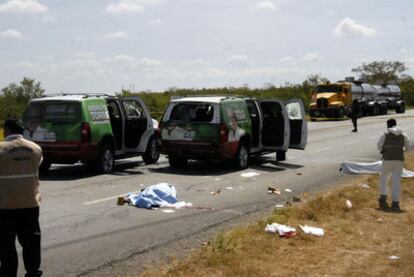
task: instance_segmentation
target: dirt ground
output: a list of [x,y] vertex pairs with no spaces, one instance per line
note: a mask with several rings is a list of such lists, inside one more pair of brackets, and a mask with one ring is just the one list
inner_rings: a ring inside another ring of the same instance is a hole
[[[377,201],[378,195],[378,176],[357,176],[348,184],[308,199],[307,195],[302,195],[303,203],[275,210],[269,217],[260,219],[256,224],[240,227],[224,234],[220,234],[212,241],[207,242],[190,256],[183,260],[175,260],[158,271],[148,270],[142,276],[408,276],[414,276],[414,179],[403,179],[402,184],[401,213],[379,210]],[[266,225],[272,223],[280,223],[296,228],[296,238],[280,238],[277,234],[264,232]],[[325,232],[323,238],[305,234],[299,229],[299,224],[323,228]],[[414,169],[414,153],[410,153],[406,162],[406,168]],[[351,209],[345,204],[348,199],[352,204]]]

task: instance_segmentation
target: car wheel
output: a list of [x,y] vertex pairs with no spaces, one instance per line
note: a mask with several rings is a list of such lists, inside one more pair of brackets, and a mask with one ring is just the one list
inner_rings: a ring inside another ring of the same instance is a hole
[[182,157],[178,155],[170,155],[168,156],[170,167],[177,168],[181,168],[186,166],[188,162],[188,160],[187,159]]
[[160,155],[159,148],[158,144],[155,138],[151,138],[148,143],[145,154],[142,156],[143,160],[146,164],[153,164],[157,162],[159,158]]
[[97,170],[101,173],[108,173],[112,171],[114,163],[114,152],[112,147],[108,144],[104,144],[101,149],[98,160],[96,166],[97,166]]
[[45,160],[44,159],[39,167],[39,173],[42,174],[46,174],[48,173],[51,166],[51,162]]
[[281,150],[277,150],[279,151],[276,151],[276,161],[285,161],[286,159],[286,151]]
[[240,145],[236,156],[234,162],[237,169],[244,169],[248,167],[249,157],[249,152],[248,148],[245,143],[241,143]]

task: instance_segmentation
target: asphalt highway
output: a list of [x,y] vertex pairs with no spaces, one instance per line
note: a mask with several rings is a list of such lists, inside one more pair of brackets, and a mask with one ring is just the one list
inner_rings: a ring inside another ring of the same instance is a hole
[[[309,122],[308,144],[305,151],[289,150],[286,163],[274,163],[274,154],[253,160],[248,170],[236,171],[222,163],[191,162],[186,169],[172,170],[163,156],[157,165],[144,165],[140,158],[118,161],[113,174],[96,175],[82,165],[68,166],[53,166],[49,175],[41,178],[42,205],[40,218],[42,231],[42,266],[45,276],[136,276],[146,267],[184,255],[197,248],[216,233],[236,225],[254,221],[279,204],[290,201],[293,196],[306,192],[313,193],[344,181],[349,178],[338,171],[340,163],[345,160],[362,161],[374,161],[381,158],[375,144],[385,129],[385,120],[390,117],[396,117],[399,124],[414,141],[414,110],[404,114],[363,118],[359,120],[359,133],[351,133],[352,125],[350,121]],[[176,186],[178,200],[191,202],[194,208],[169,211],[165,209],[148,210],[116,205],[117,197],[163,181]],[[283,193],[279,196],[267,194],[268,185],[279,188]],[[260,175],[248,178],[240,174],[254,172]],[[23,276],[24,270],[20,261],[19,276]],[[221,193],[211,194],[219,189]],[[285,192],[286,187],[293,192]]]

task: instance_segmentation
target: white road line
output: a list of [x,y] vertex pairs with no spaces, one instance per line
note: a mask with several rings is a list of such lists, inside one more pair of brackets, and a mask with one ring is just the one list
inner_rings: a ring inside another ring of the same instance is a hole
[[332,147],[327,147],[325,148],[318,149],[312,152],[316,153],[319,152],[327,151],[332,149]]
[[125,196],[126,194],[131,193],[136,193],[141,191],[136,191],[134,192],[129,192],[122,194],[118,195],[105,198],[95,200],[83,203],[85,205],[91,205],[103,202],[109,201],[115,199],[117,199],[119,197]]

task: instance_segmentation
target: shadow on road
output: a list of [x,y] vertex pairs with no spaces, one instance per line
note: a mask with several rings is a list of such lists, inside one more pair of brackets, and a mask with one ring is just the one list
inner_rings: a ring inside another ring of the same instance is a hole
[[[77,164],[73,165],[53,165],[47,174],[40,175],[40,180],[57,181],[74,180],[92,177],[100,174],[90,166],[85,165],[81,164]],[[139,166],[143,165],[143,162],[137,161],[117,161],[115,164],[112,172],[107,175],[124,176],[139,175],[144,173],[138,169]]]

